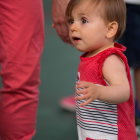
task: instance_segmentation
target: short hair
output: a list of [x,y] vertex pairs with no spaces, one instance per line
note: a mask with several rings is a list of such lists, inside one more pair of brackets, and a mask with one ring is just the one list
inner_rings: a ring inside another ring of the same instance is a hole
[[69,20],[67,19],[71,18],[72,10],[81,3],[85,1],[89,1],[95,4],[96,7],[99,3],[101,3],[102,2],[104,6],[103,10],[105,11],[101,12],[101,15],[106,23],[116,21],[118,24],[118,30],[115,36],[114,37],[114,41],[115,41],[120,38],[125,30],[126,26],[126,5],[124,1],[125,0],[70,0],[70,1],[67,7],[65,15],[66,20]]

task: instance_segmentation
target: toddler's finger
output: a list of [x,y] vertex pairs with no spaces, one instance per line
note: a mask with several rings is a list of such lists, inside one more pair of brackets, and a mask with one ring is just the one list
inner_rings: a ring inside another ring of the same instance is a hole
[[81,83],[82,84],[78,84],[76,85],[77,89],[81,88],[85,88],[85,84]]
[[74,98],[76,99],[74,100],[85,100],[89,97],[85,94],[82,95]]
[[80,104],[79,106],[82,107],[87,105],[93,100],[89,99],[85,102]]
[[85,83],[85,81],[81,81],[76,83],[79,85]]
[[80,81],[82,82],[77,82],[77,87],[80,88],[85,88],[89,87],[89,83],[88,82]]
[[76,93],[77,94],[83,94],[87,92],[86,89],[79,89],[81,90],[77,90]]

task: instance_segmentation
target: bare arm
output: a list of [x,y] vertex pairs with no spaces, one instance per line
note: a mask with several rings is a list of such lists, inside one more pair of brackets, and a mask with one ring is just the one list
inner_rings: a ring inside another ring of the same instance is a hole
[[65,14],[66,8],[70,0],[53,0],[52,9],[53,19],[53,23],[52,27],[56,29],[57,33],[60,37],[65,43],[71,43],[70,38],[69,40],[69,35],[67,26],[65,20]]
[[[106,87],[100,88],[99,92],[101,92],[99,99],[99,100],[103,100],[108,102],[117,103],[122,103],[128,100],[130,95],[130,91],[129,82],[128,82],[126,70],[124,65],[122,61],[115,55],[112,55],[108,57],[104,63],[103,67],[102,69],[104,78],[109,82],[110,86]],[[103,91],[101,90],[105,90],[105,92],[103,95]]]
[[98,86],[92,83],[88,82],[79,82],[77,88],[85,87],[83,88],[86,88],[78,91],[77,90],[77,94],[80,94],[85,93],[85,95],[78,97],[75,98],[78,100],[87,99],[87,101],[80,106],[82,106],[86,105],[92,101],[96,100],[97,99],[106,102],[110,103],[114,103],[119,104],[117,103],[122,103],[128,100],[130,95],[130,89],[124,64],[122,62],[116,55],[110,55],[105,61],[102,69],[103,75],[106,80],[109,84],[109,86]]

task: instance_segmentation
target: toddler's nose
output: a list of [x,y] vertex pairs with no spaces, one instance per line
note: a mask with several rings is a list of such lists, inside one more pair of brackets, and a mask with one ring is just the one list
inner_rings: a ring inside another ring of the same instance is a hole
[[78,30],[76,26],[74,25],[73,24],[70,28],[72,32],[76,31],[77,33]]

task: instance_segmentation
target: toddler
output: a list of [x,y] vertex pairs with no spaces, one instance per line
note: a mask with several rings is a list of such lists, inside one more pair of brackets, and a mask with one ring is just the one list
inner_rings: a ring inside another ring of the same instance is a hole
[[68,5],[66,12],[66,20],[68,24],[69,28],[69,35],[72,42],[76,49],[85,53],[80,57],[81,61],[79,65],[77,77],[76,94],[75,98],[76,100],[76,110],[77,122],[78,134],[79,140],[137,140],[136,129],[135,131],[134,108],[134,104],[132,87],[129,66],[128,68],[127,60],[123,53],[125,51],[125,47],[115,42],[123,33],[125,29],[126,21],[126,6],[123,0],[71,0]]

